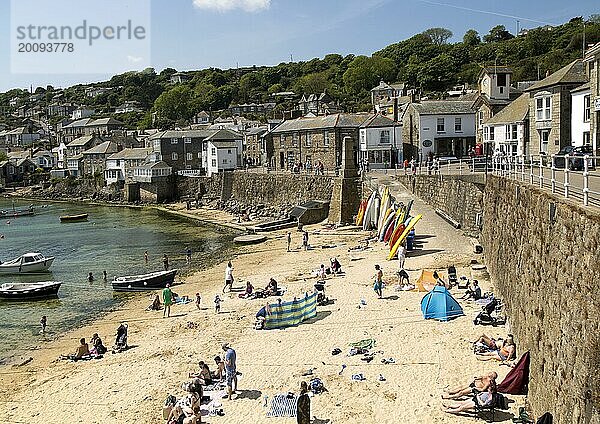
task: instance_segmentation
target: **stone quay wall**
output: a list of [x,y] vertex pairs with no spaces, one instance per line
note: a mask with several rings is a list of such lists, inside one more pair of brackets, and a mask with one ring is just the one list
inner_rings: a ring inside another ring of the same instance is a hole
[[416,196],[435,208],[443,211],[460,224],[463,231],[469,235],[478,236],[481,231],[477,221],[477,217],[482,215],[483,209],[484,175],[448,176],[412,175],[398,175],[397,179]]
[[600,275],[600,215],[598,211],[571,204],[529,185],[499,177],[490,176],[487,181],[484,200],[484,221],[482,237],[487,266],[495,286],[506,303],[510,323],[517,342],[518,353],[531,351],[531,362],[529,400],[537,416],[549,410],[558,423],[600,423],[600,383],[596,373],[600,366],[600,297],[598,293],[598,279]]

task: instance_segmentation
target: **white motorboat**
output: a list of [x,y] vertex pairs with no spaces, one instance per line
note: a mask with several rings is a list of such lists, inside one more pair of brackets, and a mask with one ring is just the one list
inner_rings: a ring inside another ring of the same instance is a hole
[[0,262],[0,274],[12,274],[35,273],[42,273],[47,272],[54,260],[54,257],[46,257],[40,253],[26,253],[18,258],[4,262]]

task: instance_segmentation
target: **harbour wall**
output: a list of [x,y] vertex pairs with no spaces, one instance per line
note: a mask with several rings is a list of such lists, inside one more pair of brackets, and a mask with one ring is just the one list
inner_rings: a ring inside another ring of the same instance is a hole
[[418,197],[433,206],[444,210],[466,228],[471,227],[477,214],[483,213],[480,241],[484,249],[485,261],[497,294],[504,300],[511,330],[515,336],[519,355],[527,351],[531,354],[530,379],[528,400],[536,416],[550,411],[557,422],[587,424],[600,423],[600,381],[596,376],[600,363],[600,300],[597,289],[600,272],[600,211],[573,204],[531,185],[500,177],[488,176],[484,184],[482,177],[466,176],[400,176],[400,181]]

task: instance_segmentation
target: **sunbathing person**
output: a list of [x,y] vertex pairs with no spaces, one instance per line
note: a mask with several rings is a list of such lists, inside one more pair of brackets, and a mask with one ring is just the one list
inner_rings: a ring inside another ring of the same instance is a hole
[[214,360],[217,366],[217,370],[213,373],[213,378],[220,381],[224,381],[225,377],[225,364],[223,360],[222,360],[220,356],[215,356]]
[[491,407],[495,401],[496,387],[496,383],[492,380],[486,390],[477,394],[466,400],[462,401],[442,402],[444,412],[455,414],[460,414],[466,412],[474,412],[481,408]]
[[483,361],[487,361],[493,359],[500,361],[506,361],[515,359],[516,355],[516,345],[514,341],[513,337],[510,333],[499,348],[497,346],[497,342],[493,342],[496,344],[496,348],[488,352],[484,352],[476,353],[476,359]]
[[192,424],[201,423],[201,414],[196,415],[195,409],[199,409],[201,397],[193,389],[191,383],[188,383],[184,386],[189,393],[184,397],[178,400],[174,407],[171,410],[166,422],[168,424],[174,422],[184,424]]
[[198,373],[189,373],[189,377],[191,378],[198,379],[201,385],[208,385],[212,384],[212,382],[213,378],[208,366],[204,361],[200,361],[199,364],[200,372]]
[[489,387],[492,382],[494,383],[497,378],[497,372],[490,372],[490,373],[477,377],[475,377],[471,383],[467,385],[458,386],[452,389],[446,390],[442,397],[444,399],[458,399],[464,396],[473,395],[486,391]]
[[92,346],[91,353],[96,353],[94,354],[102,355],[107,352],[107,348],[103,345],[102,341],[98,334],[99,333],[94,333],[90,342]]
[[85,342],[85,338],[81,338],[80,340],[80,344],[77,348],[75,353],[73,354],[65,355],[61,355],[61,359],[79,360],[80,359],[86,356],[90,355],[89,347],[87,343]]
[[278,292],[278,285],[277,281],[273,278],[270,278],[270,280],[267,286],[264,290],[264,293],[268,296],[277,296]]

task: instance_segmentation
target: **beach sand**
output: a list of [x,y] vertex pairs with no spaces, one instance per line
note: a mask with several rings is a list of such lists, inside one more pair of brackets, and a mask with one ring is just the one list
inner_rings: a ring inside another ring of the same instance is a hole
[[[203,417],[203,422],[240,424],[269,422],[294,423],[296,418],[267,418],[264,403],[278,393],[297,392],[301,381],[319,376],[328,392],[312,397],[311,416],[317,417],[315,423],[448,423],[475,422],[474,418],[452,416],[442,412],[440,396],[444,387],[471,380],[474,375],[497,370],[500,382],[509,369],[494,362],[478,362],[472,353],[471,342],[484,332],[495,337],[507,334],[507,328],[475,327],[472,321],[480,307],[461,300],[466,316],[445,323],[421,319],[420,301],[424,293],[393,291],[397,261],[386,261],[387,249],[383,243],[371,243],[372,248],[358,254],[347,251],[364,239],[368,233],[347,228],[328,230],[315,224],[309,227],[311,250],[301,251],[302,236],[292,228],[292,252],[286,252],[285,231],[270,233],[267,243],[242,248],[233,260],[236,290],[248,280],[256,287],[265,287],[271,276],[288,289],[284,301],[313,289],[315,270],[334,256],[340,259],[345,275],[327,279],[326,293],[335,303],[318,309],[317,318],[299,326],[283,330],[259,331],[253,329],[255,314],[266,301],[238,299],[238,292],[225,295],[220,315],[214,312],[213,298],[222,289],[225,264],[195,273],[174,289],[178,294],[193,297],[199,291],[203,298],[202,310],[198,311],[193,303],[173,306],[171,318],[162,318],[162,312],[145,312],[150,296],[138,295],[125,306],[32,352],[33,360],[23,366],[0,367],[0,422],[61,424],[78,423],[162,423],[162,405],[168,394],[183,395],[181,385],[200,360],[206,360],[213,370],[213,356],[222,355],[221,344],[228,341],[236,351],[240,377],[238,398],[232,401],[222,400],[225,417]],[[408,255],[405,266],[414,282],[422,269],[444,268],[455,263],[459,273],[472,277],[470,262],[475,256],[469,239],[438,217],[431,208],[416,199],[413,211],[424,215],[416,230],[421,247]],[[57,361],[58,355],[73,352],[80,338],[98,332],[107,346],[112,345],[120,321],[128,321],[130,350],[119,354],[106,354],[103,359],[80,362]],[[357,356],[347,357],[349,343],[367,338],[375,338],[377,354],[372,362],[366,363]],[[384,291],[384,299],[378,299],[371,288],[375,264],[381,264],[388,286]],[[233,223],[232,218],[223,213],[205,210],[200,212],[207,219]],[[410,195],[400,186],[394,185],[393,194],[406,202]],[[363,373],[367,380],[360,382],[350,381],[353,373]],[[514,414],[524,400],[521,396],[510,405]],[[478,275],[484,290],[491,290],[490,283]],[[382,358],[394,358],[395,364],[382,365]],[[503,414],[495,422],[510,422],[509,415]],[[337,347],[343,351],[332,357],[331,350]],[[301,376],[307,369],[312,369],[312,377]],[[386,381],[378,381],[381,373]]]

